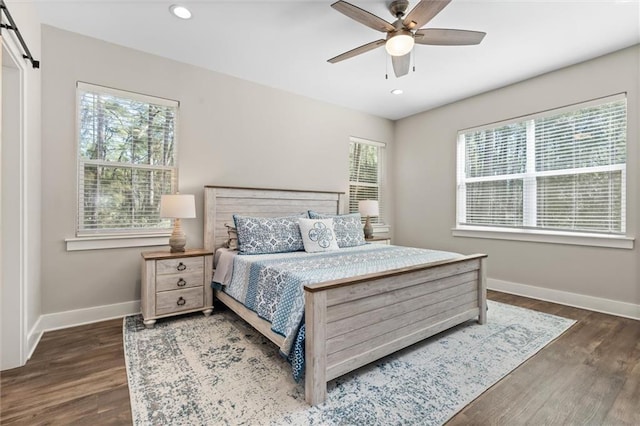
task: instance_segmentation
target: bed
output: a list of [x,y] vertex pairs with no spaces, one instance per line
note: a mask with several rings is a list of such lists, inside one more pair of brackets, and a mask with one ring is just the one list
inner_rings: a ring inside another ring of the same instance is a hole
[[[325,401],[327,382],[387,355],[469,320],[476,319],[481,324],[486,323],[486,295],[485,270],[486,254],[476,254],[370,274],[304,285],[305,346],[305,400],[313,406]],[[324,214],[338,214],[343,212],[344,194],[336,192],[285,190],[205,186],[204,219],[204,248],[214,251],[224,246],[228,238],[226,225],[233,222],[233,214],[263,217],[296,215],[309,209]],[[223,291],[214,290],[215,297],[277,345],[282,346],[284,337],[272,331],[270,323]],[[424,305],[416,306],[416,300],[424,300]],[[461,287],[467,290],[460,294]]]

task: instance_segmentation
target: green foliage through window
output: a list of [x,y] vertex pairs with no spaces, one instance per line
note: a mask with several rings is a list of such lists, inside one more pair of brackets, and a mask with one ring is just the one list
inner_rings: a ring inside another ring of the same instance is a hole
[[371,223],[376,224],[380,224],[384,223],[384,204],[381,198],[381,181],[382,155],[384,148],[384,144],[366,141],[360,139],[352,138],[350,143],[349,160],[349,212],[352,213],[358,212],[358,202],[362,200],[379,200],[380,217],[371,217]]
[[626,98],[623,94],[541,114],[509,123],[460,133],[458,140],[458,224],[465,225],[525,228],[621,234],[625,232],[626,198],[625,188],[626,170]]
[[175,192],[177,180],[175,134],[177,102],[85,84],[78,82],[78,184],[79,194],[78,235],[108,233],[133,233],[156,232],[170,228],[170,221],[159,218],[159,204],[161,195]]

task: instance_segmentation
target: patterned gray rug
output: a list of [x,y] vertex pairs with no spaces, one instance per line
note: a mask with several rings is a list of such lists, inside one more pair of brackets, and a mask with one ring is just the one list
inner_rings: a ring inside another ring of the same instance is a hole
[[330,382],[327,403],[312,408],[304,402],[304,386],[293,381],[289,364],[279,356],[278,348],[229,311],[220,311],[207,318],[200,314],[158,321],[154,329],[145,330],[140,316],[125,317],[123,334],[133,420],[135,425],[282,425],[379,425],[402,424],[437,425],[444,423],[474,399],[569,328],[576,321],[489,301],[488,324],[484,326],[469,322]]

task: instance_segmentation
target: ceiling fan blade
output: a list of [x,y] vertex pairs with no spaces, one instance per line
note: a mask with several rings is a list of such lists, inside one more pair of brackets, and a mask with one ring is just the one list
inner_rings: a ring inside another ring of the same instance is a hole
[[485,32],[474,31],[453,29],[448,29],[428,28],[416,31],[414,38],[415,43],[426,45],[476,45],[480,43],[486,34]]
[[353,57],[369,51],[384,45],[386,40],[381,39],[380,40],[374,41],[358,47],[332,58],[327,61],[331,63],[336,63]]
[[420,28],[430,21],[433,18],[443,9],[449,4],[451,0],[421,0],[406,16],[403,21],[404,26],[409,29],[415,29]]
[[408,74],[410,67],[410,60],[411,52],[410,52],[402,56],[392,56],[392,61],[394,72],[397,78]]
[[344,1],[336,1],[331,7],[358,22],[380,32],[385,32],[394,31],[395,27],[391,24],[383,19],[363,9]]

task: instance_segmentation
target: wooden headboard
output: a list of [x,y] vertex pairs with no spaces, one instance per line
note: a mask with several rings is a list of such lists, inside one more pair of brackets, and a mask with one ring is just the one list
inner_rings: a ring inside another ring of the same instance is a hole
[[267,189],[208,186],[204,188],[204,248],[213,251],[223,246],[228,238],[227,229],[224,224],[234,225],[233,214],[238,214],[246,216],[269,217],[296,215],[311,210],[326,214],[336,214],[343,213],[344,193],[338,192]]

